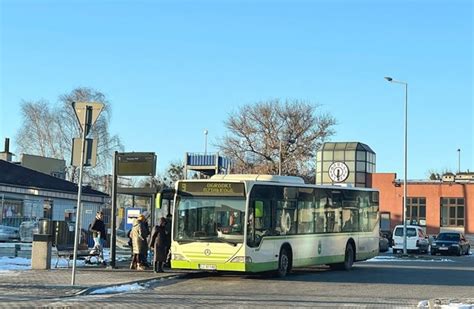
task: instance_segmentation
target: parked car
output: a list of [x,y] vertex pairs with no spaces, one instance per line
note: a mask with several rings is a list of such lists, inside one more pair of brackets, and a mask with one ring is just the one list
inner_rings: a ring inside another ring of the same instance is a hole
[[17,240],[20,238],[19,235],[19,230],[18,228],[4,225],[0,225],[0,241],[10,241]]
[[[420,226],[410,225],[406,225],[407,241],[407,251],[414,251],[420,253],[427,253],[429,246],[429,242],[428,238],[423,230]],[[394,228],[393,235],[393,253],[395,254],[403,250],[404,235],[403,234],[403,225],[398,225]]]
[[389,240],[384,236],[382,232],[380,232],[379,237],[379,252],[384,252],[388,251],[389,247]]
[[390,231],[380,230],[381,234],[382,232],[383,237],[384,237],[388,240],[389,244],[389,247],[392,247],[393,243],[392,231]]
[[455,254],[459,256],[464,254],[469,256],[470,248],[470,244],[463,234],[458,232],[442,232],[437,235],[434,241],[431,246],[431,251],[430,249],[432,255],[441,254]]

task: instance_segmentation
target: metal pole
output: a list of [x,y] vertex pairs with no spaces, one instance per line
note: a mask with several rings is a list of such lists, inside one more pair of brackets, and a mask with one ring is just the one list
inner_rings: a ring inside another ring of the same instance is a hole
[[[79,241],[80,233],[80,228],[81,204],[82,189],[83,167],[85,150],[86,134],[87,129],[85,125],[82,131],[82,135],[81,156],[79,170],[78,194],[78,196],[76,211],[75,234],[74,246],[73,259],[72,276],[71,281],[71,285],[75,285],[75,275],[76,269],[77,253]],[[87,110],[87,106],[84,108],[86,116],[86,120],[85,122],[87,125],[88,121],[87,122],[88,115]]]
[[400,84],[405,85],[405,103],[404,110],[405,108],[404,123],[404,179],[403,202],[403,212],[402,216],[403,222],[403,254],[407,254],[407,239],[406,226],[407,228],[406,220],[407,198],[407,153],[408,149],[407,148],[408,126],[408,83],[401,81],[397,81],[390,77],[384,77],[388,82]]
[[207,155],[207,140],[208,130],[206,130],[208,129],[204,130],[205,138],[205,148],[204,155]]
[[461,149],[456,150],[458,151],[458,172],[459,174],[461,170],[460,167],[460,162],[461,156],[460,158]]
[[113,173],[112,194],[111,224],[111,245],[110,243],[111,259],[110,264],[112,268],[116,268],[116,220],[117,198],[117,156],[119,152],[115,151],[114,156]]
[[404,133],[404,190],[403,213],[403,229],[404,235],[403,248],[403,252],[406,256],[407,252],[407,226],[406,221],[407,199],[407,148],[408,116],[408,84],[404,82],[405,86],[405,110]]

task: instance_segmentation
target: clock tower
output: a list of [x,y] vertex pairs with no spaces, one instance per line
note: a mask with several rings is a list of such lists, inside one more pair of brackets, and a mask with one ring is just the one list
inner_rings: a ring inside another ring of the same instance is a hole
[[317,152],[316,171],[316,184],[327,185],[340,185],[354,187],[369,187],[367,176],[371,173],[375,173],[376,159],[376,154],[368,145],[358,142],[328,142],[323,144]]

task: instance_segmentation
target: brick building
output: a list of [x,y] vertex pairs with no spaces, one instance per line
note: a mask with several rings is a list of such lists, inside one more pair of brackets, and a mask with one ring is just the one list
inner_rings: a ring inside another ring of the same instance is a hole
[[[425,227],[428,234],[436,234],[443,230],[456,230],[461,231],[467,234],[474,234],[474,173],[460,173],[457,175],[447,175],[441,180],[423,180],[415,181],[410,179],[407,183],[407,218],[408,222],[418,224]],[[390,222],[390,227],[393,229],[395,225],[402,223],[403,196],[403,180],[396,179],[396,173],[374,173],[369,175],[369,181],[372,187],[380,190],[380,211],[382,218],[389,218]]]

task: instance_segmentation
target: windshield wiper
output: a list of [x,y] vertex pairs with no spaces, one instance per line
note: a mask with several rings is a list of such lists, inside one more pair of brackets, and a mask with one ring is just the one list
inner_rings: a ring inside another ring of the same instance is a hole
[[223,238],[218,237],[216,238],[215,239],[215,240],[226,243],[236,246],[239,242],[237,241],[233,241]]

